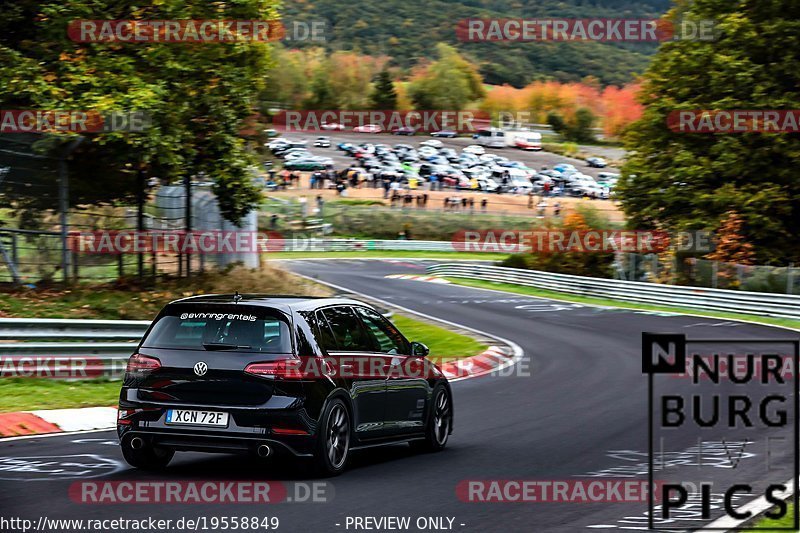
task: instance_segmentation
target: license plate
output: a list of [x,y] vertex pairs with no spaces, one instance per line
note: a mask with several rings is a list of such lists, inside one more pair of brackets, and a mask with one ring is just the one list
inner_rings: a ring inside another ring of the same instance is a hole
[[228,413],[207,411],[171,409],[167,411],[166,424],[175,424],[207,426],[219,426],[224,427],[228,425]]

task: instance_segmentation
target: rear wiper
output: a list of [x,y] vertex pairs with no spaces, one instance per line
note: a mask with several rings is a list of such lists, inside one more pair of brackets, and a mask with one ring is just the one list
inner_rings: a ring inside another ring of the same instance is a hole
[[250,349],[252,346],[238,345],[230,343],[209,342],[207,343],[203,343],[203,347],[207,350],[221,350],[244,349]]

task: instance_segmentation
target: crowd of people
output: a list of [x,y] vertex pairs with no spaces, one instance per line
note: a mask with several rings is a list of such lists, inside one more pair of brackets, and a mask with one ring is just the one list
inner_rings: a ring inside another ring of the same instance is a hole
[[[357,167],[351,167],[336,171],[332,168],[311,172],[309,178],[309,188],[314,190],[335,189],[339,196],[345,196],[348,189],[360,189],[366,187],[383,190],[383,198],[389,201],[389,205],[394,208],[418,208],[427,209],[430,198],[427,190],[421,191],[412,190],[409,183],[388,175],[367,176],[364,169]],[[468,194],[464,196],[456,194],[444,197],[441,205],[443,210],[449,212],[475,212],[478,206],[481,212],[488,212],[489,200],[483,195],[476,196]],[[550,210],[555,217],[561,216],[562,205],[557,201],[551,207],[547,198],[560,196],[558,189],[547,184],[540,194],[529,193],[527,208],[537,210],[537,216],[545,217]],[[277,189],[284,190],[290,187],[300,188],[300,174],[295,171],[282,170],[273,178]],[[322,211],[322,197],[317,195],[317,208]]]

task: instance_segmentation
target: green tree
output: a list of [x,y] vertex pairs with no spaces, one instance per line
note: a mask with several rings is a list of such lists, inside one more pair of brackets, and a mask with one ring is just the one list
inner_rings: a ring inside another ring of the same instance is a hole
[[800,181],[796,176],[800,160],[800,135],[753,133],[719,134],[685,133],[671,130],[666,124],[670,113],[683,110],[758,109],[797,109],[800,105],[800,62],[795,45],[800,34],[800,5],[790,0],[728,2],[724,0],[696,0],[691,3],[691,12],[681,13],[677,8],[667,16],[672,20],[714,20],[718,32],[714,41],[680,40],[663,44],[645,75],[640,100],[647,106],[642,119],[631,127],[625,139],[629,154],[619,186],[619,196],[631,225],[641,228],[663,226],[670,229],[715,229],[728,211],[735,211],[742,219],[742,238],[752,244],[757,262],[775,264],[800,261],[800,247],[796,246],[800,232]]
[[581,142],[591,142],[595,140],[593,128],[598,118],[587,108],[578,108],[570,119],[565,119],[558,111],[552,111],[548,113],[547,120],[554,132],[560,134],[566,141]]
[[[251,182],[252,154],[239,134],[244,120],[253,113],[264,73],[270,62],[269,45],[262,43],[187,44],[146,42],[77,43],[70,40],[66,31],[69,21],[85,19],[130,19],[139,20],[192,19],[266,20],[278,18],[272,0],[243,0],[228,5],[195,0],[166,0],[136,5],[108,0],[78,0],[67,2],[22,0],[0,7],[0,104],[3,109],[86,110],[101,112],[145,111],[153,121],[143,132],[116,132],[88,133],[70,163],[72,202],[99,202],[132,197],[136,191],[136,174],[139,169],[168,183],[203,173],[212,178],[224,217],[236,223],[261,198]],[[40,205],[41,210],[55,205]]]
[[394,110],[397,105],[397,93],[394,87],[394,83],[391,75],[388,70],[382,70],[376,77],[373,91],[370,98],[372,109],[381,110]]
[[328,109],[332,110],[340,107],[338,98],[331,83],[330,68],[329,62],[325,61],[314,71],[310,86],[310,93],[303,105],[307,109],[319,110]]
[[459,55],[456,49],[441,42],[437,47],[438,60],[427,67],[410,83],[409,94],[417,109],[462,110],[469,103],[485,96],[485,92],[482,79],[473,65]]

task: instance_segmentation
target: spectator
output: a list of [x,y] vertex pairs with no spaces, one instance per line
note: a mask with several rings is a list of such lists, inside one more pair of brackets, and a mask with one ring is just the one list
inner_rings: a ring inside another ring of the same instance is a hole
[[554,205],[554,216],[559,217],[560,215],[561,210],[561,206],[560,202],[556,202]]
[[446,197],[444,198],[443,207],[446,212],[447,211],[450,205],[450,197]]
[[482,198],[481,202],[481,206],[482,212],[486,212],[487,208],[488,202],[486,198]]
[[546,208],[548,204],[546,200],[542,198],[542,201],[537,204],[538,211],[538,215],[539,217],[543,217],[545,216]]
[[322,196],[323,195],[317,194],[316,199],[317,207],[319,216],[322,217],[324,216],[323,212],[324,204],[324,200]]
[[471,214],[472,213],[474,212],[474,208],[475,202],[473,197],[470,197],[469,202],[469,206]]
[[307,198],[305,196],[301,196],[299,199],[300,209],[301,218],[303,219],[307,218],[308,214]]

